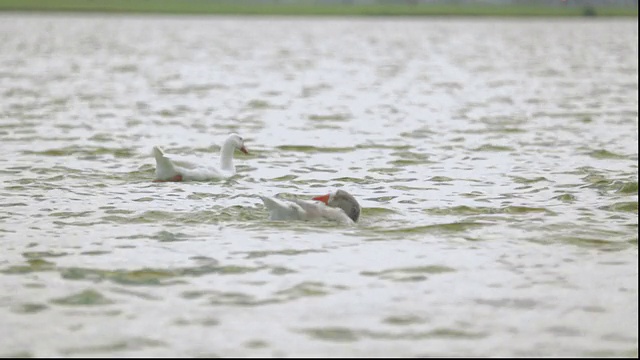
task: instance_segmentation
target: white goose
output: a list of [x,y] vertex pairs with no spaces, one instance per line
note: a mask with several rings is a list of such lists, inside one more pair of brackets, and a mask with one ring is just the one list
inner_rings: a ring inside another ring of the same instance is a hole
[[287,200],[270,197],[260,196],[264,204],[270,212],[270,220],[313,220],[326,219],[336,221],[342,224],[352,225],[357,222],[361,211],[360,206],[354,197],[344,190],[339,190],[322,196],[313,197],[314,202],[295,199],[291,200]]
[[178,181],[202,181],[214,179],[223,179],[235,175],[236,171],[233,161],[234,151],[237,149],[248,155],[248,151],[245,147],[243,138],[235,133],[231,133],[227,138],[221,148],[220,155],[220,167],[211,166],[194,160],[179,159],[175,156],[165,154],[158,146],[153,147],[153,151],[156,163],[155,182]]

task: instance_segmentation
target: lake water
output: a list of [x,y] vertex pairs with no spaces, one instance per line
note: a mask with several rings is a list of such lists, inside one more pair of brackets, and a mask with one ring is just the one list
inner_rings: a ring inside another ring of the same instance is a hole
[[[630,356],[638,356],[638,19],[500,19],[102,16],[0,13],[0,356]],[[236,152],[237,175],[225,181],[154,183],[153,145],[160,145],[169,153],[194,156],[216,164],[221,141],[233,130],[245,137],[249,155]],[[257,195],[309,198],[343,187],[358,199],[364,211],[356,227],[341,227],[329,222],[273,222]]]

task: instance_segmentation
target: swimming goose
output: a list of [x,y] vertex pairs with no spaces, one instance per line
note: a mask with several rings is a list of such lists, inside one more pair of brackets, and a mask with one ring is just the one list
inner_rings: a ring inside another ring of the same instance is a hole
[[153,151],[156,163],[155,182],[178,181],[202,181],[216,179],[223,179],[235,175],[236,171],[233,161],[234,150],[238,149],[245,154],[248,154],[243,138],[235,133],[231,133],[227,138],[221,148],[220,153],[220,163],[219,167],[212,166],[195,160],[183,159],[178,159],[176,156],[165,154],[161,148],[157,146],[153,147]]
[[325,195],[312,197],[313,202],[299,199],[287,200],[272,197],[260,196],[264,204],[270,212],[270,220],[313,220],[326,219],[336,221],[340,223],[353,225],[358,221],[361,211],[360,206],[354,197],[344,190],[338,190]]

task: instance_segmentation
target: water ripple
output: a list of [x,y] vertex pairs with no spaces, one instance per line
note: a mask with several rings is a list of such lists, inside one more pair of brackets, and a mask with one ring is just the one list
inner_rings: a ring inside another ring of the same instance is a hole
[[[0,355],[43,357],[76,356],[345,356],[637,356],[637,315],[637,295],[638,167],[637,20],[582,19],[545,21],[526,19],[370,19],[205,17],[0,14],[0,61],[0,134],[4,156],[0,158],[0,319]],[[339,188],[351,192],[363,210],[357,226],[341,227],[331,222],[272,222],[258,195],[308,199]],[[224,138],[230,131],[243,135],[250,155],[235,152],[236,175],[226,180],[177,183],[154,183],[153,145],[215,166]]]

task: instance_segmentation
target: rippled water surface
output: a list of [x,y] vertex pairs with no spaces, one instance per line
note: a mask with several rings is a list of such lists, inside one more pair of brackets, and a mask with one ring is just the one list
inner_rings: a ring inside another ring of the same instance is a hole
[[[0,26],[0,356],[552,356],[638,356],[638,20],[547,20],[247,18],[2,14]],[[236,153],[237,176],[223,182],[153,183],[152,145],[215,163],[222,140],[233,130],[245,137],[249,155]],[[328,222],[271,222],[257,194],[307,198],[343,187],[357,197],[364,210],[356,227],[340,227]]]

